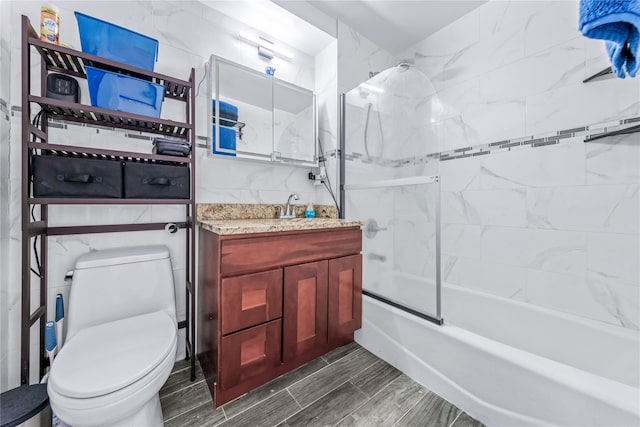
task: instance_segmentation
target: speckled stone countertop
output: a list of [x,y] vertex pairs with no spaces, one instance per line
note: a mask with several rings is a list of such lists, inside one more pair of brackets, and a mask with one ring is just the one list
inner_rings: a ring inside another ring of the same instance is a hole
[[231,235],[257,233],[323,229],[361,226],[362,222],[349,220],[332,218],[295,218],[291,219],[248,219],[226,220],[211,220],[199,221],[200,226],[204,229],[208,230],[220,235]]
[[[227,220],[250,219],[274,219],[278,217],[278,209],[272,204],[197,204],[197,217],[198,221],[211,220]],[[336,206],[331,205],[315,205],[314,208],[316,212],[316,218],[338,218]],[[296,217],[303,218],[306,209],[306,205],[292,205],[295,209]]]
[[[362,225],[360,221],[337,219],[337,211],[335,207],[326,205],[315,206],[318,217],[314,218],[305,218],[277,219],[277,209],[273,205],[219,204],[198,204],[197,209],[198,224],[204,229],[220,235],[231,235],[257,233],[291,231],[350,227],[358,227]],[[296,205],[296,214],[301,217],[306,206]]]

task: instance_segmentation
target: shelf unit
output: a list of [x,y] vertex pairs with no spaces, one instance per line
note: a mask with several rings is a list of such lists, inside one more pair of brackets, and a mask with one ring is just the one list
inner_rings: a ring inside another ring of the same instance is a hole
[[[195,159],[193,152],[195,148],[195,72],[192,68],[188,80],[182,80],[123,64],[93,55],[41,41],[26,15],[22,17],[21,37],[22,57],[22,148],[21,152],[22,170],[22,280],[21,363],[21,384],[28,384],[30,367],[30,333],[33,325],[39,321],[39,378],[43,377],[48,361],[44,356],[44,333],[47,310],[47,237],[59,235],[159,230],[165,229],[166,223],[146,223],[52,227],[48,225],[48,204],[131,205],[172,204],[185,206],[185,221],[174,223],[179,229],[186,229],[186,318],[178,322],[178,328],[186,331],[186,357],[191,367],[191,380],[195,380],[195,296],[193,284],[195,277]],[[145,199],[71,198],[33,197],[31,187],[31,157],[37,149],[43,154],[117,160],[131,162],[183,164],[190,168],[190,199]],[[128,113],[53,99],[46,97],[46,78],[49,71],[86,79],[85,66],[95,66],[165,85],[165,97],[185,104],[185,121],[181,122]],[[191,142],[192,154],[185,158],[161,155],[54,144],[48,141],[48,119],[52,119],[187,139]],[[31,312],[31,281],[32,277],[31,252],[31,239],[41,236],[39,247],[41,262],[39,302],[35,311]],[[40,54],[40,96],[33,95],[31,89],[31,60],[32,48]],[[37,105],[42,112],[39,128],[31,123],[32,111]],[[40,220],[30,220],[30,210],[35,205],[40,205]]]

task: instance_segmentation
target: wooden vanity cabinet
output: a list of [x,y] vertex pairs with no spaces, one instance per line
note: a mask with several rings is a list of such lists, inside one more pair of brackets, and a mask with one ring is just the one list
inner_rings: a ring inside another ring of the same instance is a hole
[[361,232],[358,227],[253,234],[221,235],[200,228],[199,236],[198,325],[197,353],[216,406],[221,405],[333,349],[353,340],[353,332],[361,326],[362,285]]

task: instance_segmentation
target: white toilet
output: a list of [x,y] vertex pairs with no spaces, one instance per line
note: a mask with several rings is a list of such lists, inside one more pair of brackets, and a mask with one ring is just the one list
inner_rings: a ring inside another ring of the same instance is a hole
[[54,361],[48,381],[48,392],[52,409],[61,420],[72,427],[95,426],[163,426],[163,421],[158,392],[168,377],[175,362],[177,343],[177,327],[174,284],[168,248],[164,246],[143,246],[96,251],[83,255],[76,261],[67,312],[67,336],[63,347]]

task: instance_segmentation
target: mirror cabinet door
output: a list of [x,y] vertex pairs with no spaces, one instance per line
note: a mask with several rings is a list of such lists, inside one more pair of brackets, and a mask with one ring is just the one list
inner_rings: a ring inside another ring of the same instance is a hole
[[288,162],[308,164],[314,164],[316,159],[316,131],[315,127],[316,119],[315,96],[312,92],[275,79],[273,85],[274,117],[274,150],[284,162]]
[[[227,62],[215,57],[212,61],[213,79],[212,114],[213,125],[212,132],[212,143],[213,153],[241,157],[254,157],[270,159],[273,148],[273,102],[271,77],[259,73],[239,65]],[[220,119],[220,126],[215,126],[216,119]]]

